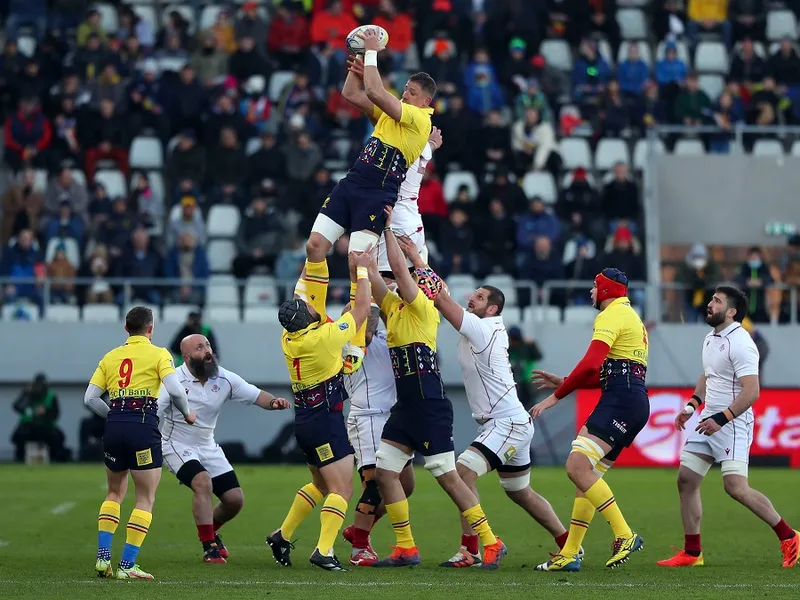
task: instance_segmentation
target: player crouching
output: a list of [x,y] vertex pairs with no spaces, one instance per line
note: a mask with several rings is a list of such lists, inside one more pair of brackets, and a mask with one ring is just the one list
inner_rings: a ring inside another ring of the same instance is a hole
[[[207,337],[194,333],[181,341],[181,352],[185,363],[176,370],[181,383],[188,396],[189,405],[196,411],[198,421],[192,426],[187,425],[169,402],[169,395],[163,387],[159,396],[159,412],[161,416],[162,450],[164,461],[180,482],[194,492],[192,507],[199,538],[203,548],[203,561],[210,563],[225,563],[229,554],[217,532],[223,524],[234,518],[243,508],[244,496],[235,472],[221,448],[214,439],[214,431],[220,411],[226,402],[235,401],[247,405],[255,405],[266,410],[283,410],[290,406],[284,398],[277,398],[248,383],[237,374],[220,367]],[[212,507],[212,495],[219,497],[219,503]]]

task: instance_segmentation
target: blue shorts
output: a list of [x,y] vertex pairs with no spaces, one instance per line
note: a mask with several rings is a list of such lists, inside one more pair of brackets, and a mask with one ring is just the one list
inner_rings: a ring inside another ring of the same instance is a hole
[[319,468],[325,466],[354,453],[347,434],[343,413],[336,411],[321,411],[312,418],[304,419],[299,423],[295,423],[295,437],[306,458],[308,464]]
[[379,236],[384,229],[386,220],[384,212],[385,206],[393,206],[397,198],[397,191],[394,187],[382,188],[379,181],[373,183],[369,179],[360,177],[355,180],[349,175],[337,184],[323,204],[320,213],[326,216],[349,232],[369,230]]
[[453,410],[451,402],[446,398],[427,398],[429,399],[400,400],[392,407],[389,418],[384,427],[380,438],[403,445],[424,456],[429,456],[454,451],[453,434]]
[[162,457],[161,438],[157,419],[148,418],[146,422],[123,420],[109,420],[106,424],[103,438],[104,460],[108,469],[114,472],[120,472],[128,470],[148,470],[162,467]]
[[620,385],[611,385],[602,392],[599,402],[588,418],[585,424],[589,433],[597,437],[612,446],[612,450],[606,457],[614,461],[623,449],[630,446],[638,434],[648,422],[650,413],[650,405],[647,389],[644,385]]

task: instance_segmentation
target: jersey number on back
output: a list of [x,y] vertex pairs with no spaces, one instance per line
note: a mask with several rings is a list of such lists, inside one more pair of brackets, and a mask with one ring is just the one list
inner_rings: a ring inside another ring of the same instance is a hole
[[125,358],[121,363],[119,369],[119,374],[120,378],[118,382],[118,387],[122,389],[126,388],[130,385],[131,379],[133,372],[133,361],[129,358]]
[[294,368],[295,368],[297,381],[301,381],[300,364],[300,358],[294,358],[292,363]]

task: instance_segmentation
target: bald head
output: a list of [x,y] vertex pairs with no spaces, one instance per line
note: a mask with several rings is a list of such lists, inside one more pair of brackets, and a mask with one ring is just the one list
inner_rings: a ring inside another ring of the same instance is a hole
[[201,380],[215,377],[218,373],[218,363],[211,346],[207,338],[200,334],[193,334],[185,337],[181,342],[180,348],[183,359],[192,374],[197,378]]

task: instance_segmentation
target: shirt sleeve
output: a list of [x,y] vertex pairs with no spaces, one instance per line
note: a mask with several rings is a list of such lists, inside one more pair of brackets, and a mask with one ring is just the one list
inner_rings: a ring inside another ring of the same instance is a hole
[[759,374],[758,364],[759,360],[759,354],[757,348],[751,339],[743,341],[746,343],[731,343],[730,347],[731,359],[735,375],[737,379],[746,376]]
[[417,293],[413,300],[406,304],[407,309],[419,319],[423,319],[430,309],[436,310],[433,306],[433,301],[429,300],[421,290],[417,287]]
[[354,337],[356,333],[355,321],[351,313],[349,312],[341,316],[337,321],[320,326],[322,340],[332,356],[341,356],[342,347]]
[[489,334],[488,328],[485,327],[482,319],[462,308],[463,312],[462,322],[460,332],[469,342],[472,346],[481,351],[487,347],[491,338]]
[[430,128],[430,120],[424,117],[428,116],[423,111],[418,108],[405,103],[401,103],[402,110],[400,124],[418,132],[422,132],[426,120]]
[[108,389],[107,388],[107,383],[105,373],[104,365],[102,359],[98,365],[90,380],[90,384],[92,384],[104,390]]
[[382,110],[376,105],[373,105],[373,118],[377,120],[378,119],[384,114]]
[[596,340],[606,343],[609,347],[613,347],[613,345],[619,336],[621,331],[621,320],[615,318],[604,311],[597,316],[594,323],[594,328],[592,337],[592,341]]
[[173,358],[170,352],[166,348],[162,348],[157,367],[159,378],[163,381],[164,378],[170,374],[176,373]]
[[228,400],[239,402],[243,404],[250,405],[255,403],[261,391],[259,388],[249,383],[237,374],[229,371],[227,371],[227,378],[231,386],[231,394]]

